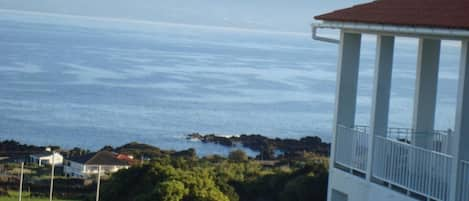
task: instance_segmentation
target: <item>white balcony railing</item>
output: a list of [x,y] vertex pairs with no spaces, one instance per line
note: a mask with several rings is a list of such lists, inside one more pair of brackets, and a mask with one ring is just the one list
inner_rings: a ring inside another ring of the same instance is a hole
[[460,201],[469,201],[469,161],[461,161],[461,174],[462,179],[461,190]]
[[375,148],[373,166],[373,177],[393,185],[424,196],[434,200],[448,200],[449,196],[450,176],[450,172],[452,164],[452,157],[446,154],[418,147],[407,143],[384,137],[375,136]]
[[393,139],[410,144],[414,141],[423,141],[428,140],[430,145],[424,148],[429,149],[435,151],[444,153],[448,153],[449,139],[450,134],[451,136],[451,130],[436,130],[428,132],[416,131],[415,129],[403,128],[388,128],[386,135],[388,139],[389,138]]
[[360,171],[361,172],[365,172],[366,170],[368,155],[368,136],[366,127],[362,127],[362,126],[350,128],[342,125],[338,125],[336,135],[335,163],[336,163],[352,170]]
[[[372,171],[372,176],[375,180],[387,185],[405,190],[410,193],[422,196],[430,200],[444,201],[449,199],[450,175],[453,157],[447,154],[450,131],[415,132],[415,130],[399,128],[389,128],[386,134],[380,135],[375,135]],[[365,126],[347,127],[339,124],[337,127],[335,143],[335,163],[337,168],[344,168],[348,171],[356,171],[360,172],[362,176],[368,174],[367,167],[370,134],[369,129]],[[462,164],[462,170],[466,172],[465,185],[463,188],[469,188],[469,162]],[[414,145],[414,141],[424,142],[426,146],[425,148]],[[469,194],[461,196],[465,201],[469,201]]]

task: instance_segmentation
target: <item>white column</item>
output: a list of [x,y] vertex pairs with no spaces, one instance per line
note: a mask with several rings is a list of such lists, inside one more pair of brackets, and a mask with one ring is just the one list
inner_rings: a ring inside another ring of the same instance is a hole
[[[330,168],[334,168],[335,152],[336,130],[338,124],[351,127],[355,125],[355,116],[357,93],[357,89],[361,40],[361,34],[357,33],[349,33],[342,31],[341,34],[341,42],[339,48],[337,72],[336,96],[335,105],[335,112],[333,124],[333,136],[331,153]],[[333,183],[332,178],[333,171],[330,170],[328,196],[328,201],[331,201],[332,189]]]
[[[461,179],[460,160],[464,160],[469,161],[469,41],[463,41],[462,43],[459,78],[456,112],[455,132],[453,134],[450,144],[451,153],[453,157],[452,165],[452,169],[450,172],[451,177],[450,196],[450,201],[457,201],[457,199],[461,190],[460,186],[462,182],[469,182],[469,181],[462,181]],[[469,189],[465,189],[463,190],[468,191]]]
[[[394,36],[386,36],[378,35],[377,40],[375,68],[372,105],[370,119],[370,131],[368,159],[367,170],[367,179],[371,179],[372,168],[373,160],[381,160],[377,158],[373,158],[374,148],[373,148],[375,136],[386,136],[387,132],[389,112],[389,108],[391,88],[392,73],[394,50]],[[385,168],[383,167],[375,167],[378,168]]]
[[347,33],[343,32],[341,35],[341,43],[339,53],[337,75],[336,98],[335,119],[334,121],[335,125],[340,124],[351,127],[354,126],[355,121],[355,117],[357,93],[357,89],[359,65],[361,42],[361,34],[353,33]]
[[[418,56],[416,78],[414,103],[413,120],[412,128],[419,132],[429,132],[433,131],[434,127],[436,105],[438,76],[440,52],[441,40],[427,39],[421,38],[419,42]],[[432,141],[430,133],[427,135],[413,135],[412,142],[417,146],[427,148],[432,145]]]

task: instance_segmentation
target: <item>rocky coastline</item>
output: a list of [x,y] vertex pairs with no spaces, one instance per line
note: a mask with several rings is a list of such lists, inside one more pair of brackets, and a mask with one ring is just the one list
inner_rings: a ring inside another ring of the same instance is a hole
[[255,157],[268,160],[272,159],[289,158],[304,154],[306,152],[328,157],[330,153],[330,143],[323,142],[322,139],[316,136],[306,137],[299,139],[292,139],[270,138],[257,134],[248,135],[244,134],[237,136],[226,136],[214,134],[208,134],[192,133],[187,135],[187,140],[198,140],[204,143],[210,143],[222,145],[228,147],[233,147],[240,145],[246,148],[259,152],[259,155]]
[[[271,138],[257,134],[244,134],[237,136],[226,136],[214,134],[207,134],[193,133],[186,136],[186,140],[196,140],[205,143],[219,144],[228,148],[241,147],[249,149],[259,153],[254,159],[267,160],[275,160],[300,158],[306,154],[311,154],[328,157],[330,153],[330,143],[324,142],[318,136],[305,137],[298,139],[291,139]],[[194,157],[197,155],[194,149],[181,150],[177,151],[171,150],[163,150],[151,145],[134,142],[132,142],[118,147],[106,146],[100,149],[120,153],[129,154],[138,157],[152,158],[166,156],[175,156]],[[0,156],[9,156],[15,158],[22,158],[34,153],[43,152],[47,147],[22,144],[18,142],[10,140],[0,141]],[[67,157],[79,156],[90,152],[90,150],[86,150],[78,147],[68,150],[61,149],[59,146],[47,146],[61,153]]]

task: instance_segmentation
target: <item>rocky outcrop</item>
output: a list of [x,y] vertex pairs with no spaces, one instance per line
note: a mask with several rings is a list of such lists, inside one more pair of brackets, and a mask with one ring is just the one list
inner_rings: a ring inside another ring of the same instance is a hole
[[194,139],[199,140],[204,143],[213,143],[231,147],[240,144],[245,147],[260,153],[258,157],[265,159],[272,159],[279,158],[274,154],[278,151],[283,153],[282,156],[295,155],[299,153],[308,152],[320,155],[327,156],[330,154],[330,143],[325,143],[318,136],[310,137],[304,137],[300,139],[291,139],[269,138],[258,134],[252,135],[244,135],[227,137],[211,134],[204,135],[199,133],[192,133],[187,136],[187,139]]

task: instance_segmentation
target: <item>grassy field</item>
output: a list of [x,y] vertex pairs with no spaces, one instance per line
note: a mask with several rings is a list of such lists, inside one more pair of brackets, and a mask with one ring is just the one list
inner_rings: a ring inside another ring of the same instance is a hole
[[[4,196],[0,196],[0,201],[18,201],[18,192],[9,192],[10,197]],[[27,193],[23,193],[22,200],[23,201],[49,201],[49,198],[30,198],[29,194]],[[54,201],[75,201],[73,200],[60,200],[54,199]]]

